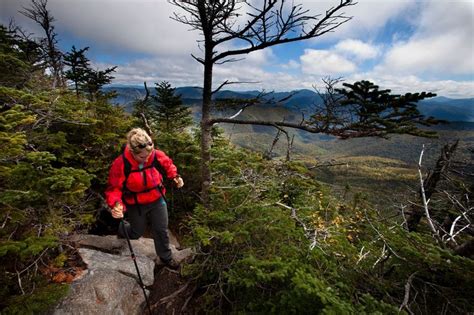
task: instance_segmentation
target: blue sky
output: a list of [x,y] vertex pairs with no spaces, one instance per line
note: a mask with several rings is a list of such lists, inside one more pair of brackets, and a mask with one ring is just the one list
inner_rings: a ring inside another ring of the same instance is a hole
[[[215,66],[214,86],[218,85],[225,80],[258,82],[229,86],[235,90],[260,89],[282,91],[322,86],[321,77],[342,77],[347,83],[367,78],[383,88],[389,88],[396,92],[430,91],[445,96],[456,98],[474,97],[474,0],[359,0],[357,5],[344,9],[345,13],[354,18],[333,32],[313,40],[269,48],[249,54],[244,61]],[[202,86],[202,66],[191,58],[190,54],[203,55],[196,43],[199,33],[169,18],[177,9],[164,0],[49,0],[48,5],[56,20],[55,24],[62,50],[69,50],[73,44],[78,48],[90,45],[89,57],[98,69],[117,65],[115,84],[142,84],[146,80],[148,85],[165,80],[176,86]],[[43,35],[36,25],[18,13],[22,6],[28,6],[29,1],[19,0],[0,0],[0,21],[6,25],[12,16],[17,24],[38,36]],[[317,15],[340,1],[334,0],[294,0]]]

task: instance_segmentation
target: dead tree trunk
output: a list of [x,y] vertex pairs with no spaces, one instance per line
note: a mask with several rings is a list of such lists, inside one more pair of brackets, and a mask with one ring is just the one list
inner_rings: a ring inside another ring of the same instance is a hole
[[[450,163],[452,157],[458,145],[458,140],[452,145],[447,144],[442,148],[441,154],[436,163],[434,170],[430,171],[424,183],[424,190],[426,199],[429,200],[433,194],[436,190],[436,187],[439,181],[446,172]],[[421,219],[424,215],[424,207],[414,204],[407,210],[406,214],[407,227],[409,231],[416,231],[418,226]],[[420,188],[420,200],[421,198],[421,186]]]

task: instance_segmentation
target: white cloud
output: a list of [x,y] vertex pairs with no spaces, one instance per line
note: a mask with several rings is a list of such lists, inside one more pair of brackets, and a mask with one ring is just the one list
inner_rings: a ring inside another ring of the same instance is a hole
[[293,59],[290,59],[286,64],[282,64],[281,67],[286,70],[289,70],[296,69],[300,68],[300,63]]
[[345,54],[353,56],[359,60],[363,60],[372,59],[378,56],[380,52],[380,50],[377,46],[365,43],[359,40],[349,39],[338,42],[339,43],[335,46],[335,50]]
[[[83,0],[79,1],[69,0],[48,0],[48,7],[55,19],[56,32],[74,34],[75,36],[88,39],[96,46],[100,46],[114,50],[130,51],[149,54],[184,55],[197,50],[196,40],[199,36],[198,32],[189,32],[189,27],[170,19],[171,14],[180,10],[166,1],[160,0],[137,1],[123,0]],[[27,24],[31,27],[32,23],[16,12],[23,7],[29,7],[31,2],[24,0],[2,0],[2,6],[9,15],[13,15],[22,25]]]
[[300,58],[303,73],[309,74],[330,75],[337,75],[354,72],[357,68],[355,64],[341,56],[333,52],[323,50],[305,49],[304,54]]
[[[214,66],[214,88],[225,80],[261,82],[256,84],[230,86],[229,89],[246,89],[287,90],[311,87],[319,82],[321,76],[345,76],[347,83],[366,78],[381,86],[399,92],[430,90],[442,95],[454,97],[474,97],[473,80],[455,81],[452,75],[472,76],[474,72],[474,35],[473,0],[359,0],[357,5],[346,8],[344,13],[353,16],[352,20],[330,33],[318,39],[294,45],[285,45],[286,49],[299,49],[288,54],[290,59],[284,59],[287,51],[276,49],[266,49],[246,55],[244,61]],[[48,0],[48,6],[57,20],[55,24],[61,40],[72,34],[92,47],[90,51],[102,55],[118,53],[126,55],[141,54],[140,59],[119,62],[114,64],[113,57],[105,58],[111,62],[106,65],[93,64],[101,69],[118,64],[115,83],[129,83],[142,84],[146,80],[150,87],[154,82],[166,80],[175,86],[202,85],[203,67],[190,57],[190,52],[202,57],[196,41],[200,36],[199,32],[190,32],[188,27],[170,19],[173,12],[180,11],[165,0]],[[16,12],[23,6],[29,6],[30,0],[0,0],[0,18],[2,23],[8,23],[8,16],[16,16],[19,24],[40,35],[38,26]],[[310,9],[312,13],[323,13],[330,7],[338,4],[340,0],[301,0],[304,9]],[[406,24],[403,33],[387,35],[380,32],[383,26],[397,27],[401,20]],[[334,46],[325,50],[308,48],[320,42]],[[365,69],[362,67],[377,62],[382,55],[382,61],[375,69]],[[237,23],[241,26],[246,15],[241,15]],[[298,60],[295,55],[302,54]],[[390,43],[395,38],[399,39]]]
[[395,42],[387,53],[383,62],[376,70],[382,72],[404,74],[415,73],[441,77],[451,74],[460,75],[472,75],[474,71],[474,5],[472,1],[430,1],[423,4],[418,25],[414,33],[407,41]]
[[[342,12],[347,16],[353,17],[352,19],[339,27],[332,32],[312,41],[315,43],[322,41],[332,41],[340,39],[353,38],[362,38],[370,40],[377,35],[380,29],[389,21],[401,16],[410,19],[414,11],[413,8],[417,6],[416,1],[410,0],[358,0],[356,5],[346,7]],[[310,9],[312,13],[324,14],[326,10],[339,4],[340,0],[323,0],[319,1],[309,0],[300,0],[303,4],[304,8]]]
[[[177,60],[173,58],[160,57],[156,58],[137,59],[119,66],[114,74],[115,79],[113,81],[114,84],[136,84],[141,85],[146,81],[149,87],[157,82],[166,81],[170,82],[173,86],[191,86],[202,85],[202,68],[200,64],[183,58]],[[102,69],[113,66],[112,64],[93,64],[93,66]]]
[[455,74],[472,74],[474,70],[474,61],[473,50],[466,46],[463,38],[454,34],[441,34],[437,36],[423,39],[414,39],[393,47],[386,55],[385,60],[381,67],[382,70],[399,73],[417,73],[444,74],[448,73]]
[[245,63],[247,64],[251,64],[257,66],[261,66],[272,62],[276,60],[276,57],[271,48],[255,51],[253,52],[243,56],[245,59]]

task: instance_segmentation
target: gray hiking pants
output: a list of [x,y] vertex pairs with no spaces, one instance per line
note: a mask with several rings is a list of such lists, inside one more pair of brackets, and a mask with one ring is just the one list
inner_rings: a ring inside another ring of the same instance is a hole
[[[148,219],[151,224],[152,234],[154,241],[155,249],[156,253],[162,260],[167,261],[171,259],[172,257],[171,251],[169,246],[168,223],[168,218],[167,205],[163,198],[161,198],[157,201],[149,204],[141,205],[127,205],[126,216],[127,214],[127,220],[131,225],[127,228],[130,239],[139,239],[144,233]],[[126,237],[123,230],[119,227],[118,234],[122,237]]]

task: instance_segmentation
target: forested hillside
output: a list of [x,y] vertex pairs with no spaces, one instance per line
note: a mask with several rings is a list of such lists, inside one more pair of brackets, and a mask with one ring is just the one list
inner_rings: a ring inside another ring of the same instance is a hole
[[[113,235],[116,228],[102,201],[109,165],[120,152],[127,131],[137,126],[152,130],[154,143],[172,157],[186,183],[182,190],[169,190],[168,199],[172,204],[171,227],[185,244],[195,250],[194,259],[181,267],[180,274],[192,289],[182,293],[188,307],[183,313],[386,314],[410,313],[425,314],[458,314],[474,312],[473,187],[472,130],[461,131],[461,142],[454,142],[455,135],[441,128],[418,129],[416,122],[429,125],[436,122],[424,118],[416,109],[417,101],[430,96],[427,92],[394,97],[366,80],[348,85],[336,95],[342,97],[333,108],[345,113],[347,106],[357,109],[357,120],[338,134],[329,129],[342,122],[337,117],[322,112],[312,117],[312,122],[321,132],[313,136],[298,132],[288,153],[288,141],[294,137],[284,129],[252,125],[212,124],[209,169],[212,175],[206,203],[199,194],[202,185],[200,145],[203,134],[179,95],[168,82],[156,82],[153,94],[134,100],[130,113],[113,103],[114,92],[102,89],[113,79],[114,68],[100,70],[90,67],[85,48],[62,52],[57,49],[54,27],[45,29],[50,41],[34,41],[24,36],[18,27],[0,26],[0,33],[0,171],[0,313],[5,314],[35,314],[51,312],[58,300],[65,295],[81,264],[68,240],[69,235],[97,231],[99,225]],[[289,113],[284,107],[265,112],[265,119],[279,119]],[[244,118],[261,119],[262,112],[250,105],[242,114]],[[374,139],[334,140],[337,134],[341,138],[353,136],[353,131]],[[422,143],[434,135],[438,131],[439,142],[423,149]],[[355,102],[354,94],[374,96],[368,104]],[[226,117],[233,110],[212,111]],[[400,133],[388,139],[389,132]]]

